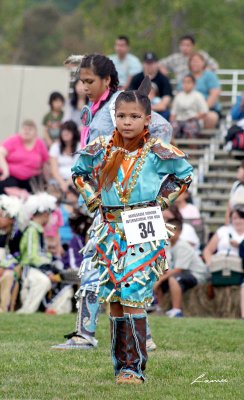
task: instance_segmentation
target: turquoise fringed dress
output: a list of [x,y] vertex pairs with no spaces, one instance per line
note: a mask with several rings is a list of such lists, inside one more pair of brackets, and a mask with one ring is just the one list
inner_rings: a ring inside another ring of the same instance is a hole
[[[124,198],[121,184],[125,173],[122,165],[119,170],[117,178],[109,191],[101,190],[100,196],[101,206],[104,222],[96,228],[95,234],[98,238],[97,245],[97,252],[94,258],[100,271],[99,301],[120,302],[123,306],[142,307],[152,302],[153,286],[158,277],[165,268],[165,241],[151,242],[129,246],[127,244],[120,212],[130,209],[160,205],[163,209],[173,202],[178,195],[187,188],[191,180],[192,168],[185,158],[185,154],[173,146],[163,143],[160,139],[150,138],[144,146],[140,157],[135,164],[128,184],[129,192]],[[82,181],[92,181],[94,168],[100,164],[103,159],[107,143],[101,136],[80,152],[80,156],[76,164],[72,169],[74,181],[78,189],[84,196],[84,188],[79,186],[77,177],[82,177]],[[132,163],[136,152],[125,155],[125,160]],[[93,194],[86,192],[85,196],[87,200]],[[112,147],[112,151],[117,149]],[[96,187],[95,182],[94,191]]]

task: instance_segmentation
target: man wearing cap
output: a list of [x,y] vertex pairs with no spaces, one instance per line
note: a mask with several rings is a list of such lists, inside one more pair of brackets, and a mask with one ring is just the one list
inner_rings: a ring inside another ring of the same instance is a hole
[[118,36],[115,42],[115,54],[110,55],[108,56],[113,62],[118,73],[119,83],[119,89],[127,89],[130,83],[133,76],[142,71],[142,66],[140,60],[135,56],[129,52],[129,38],[126,36]]
[[168,109],[171,101],[172,95],[172,89],[168,78],[160,72],[159,68],[158,59],[155,53],[151,52],[147,52],[144,56],[143,61],[143,72],[139,73],[133,77],[129,89],[132,90],[137,90],[146,75],[148,75],[153,83],[157,86],[158,90],[158,96],[160,97],[160,101],[156,104],[152,104],[152,110],[159,113],[164,117],[168,119],[169,115]]

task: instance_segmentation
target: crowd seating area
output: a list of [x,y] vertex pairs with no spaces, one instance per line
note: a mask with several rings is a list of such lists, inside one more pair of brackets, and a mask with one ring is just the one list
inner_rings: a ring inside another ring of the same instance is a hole
[[194,168],[195,176],[193,184],[191,188],[195,202],[199,206],[204,222],[206,237],[211,233],[215,232],[216,228],[224,224],[226,207],[228,202],[230,189],[236,178],[236,170],[240,164],[240,160],[244,158],[244,151],[228,151],[225,147],[225,136],[230,124],[230,111],[231,105],[235,103],[237,97],[244,89],[244,70],[218,70],[221,86],[221,92],[220,99],[222,107],[222,118],[218,128],[214,129],[203,129],[199,137],[195,139],[176,139],[176,144],[189,155],[189,160]]
[[[200,247],[196,250],[201,252],[211,237],[219,227],[225,225],[225,218],[227,206],[230,198],[230,191],[236,178],[236,173],[240,163],[244,158],[244,151],[231,151],[227,148],[225,138],[228,129],[231,123],[230,110],[236,99],[244,90],[244,70],[217,70],[221,85],[220,103],[222,107],[221,112],[221,118],[217,127],[213,129],[201,129],[198,135],[193,138],[173,138],[174,144],[188,154],[190,163],[194,169],[194,178],[190,189],[193,201],[200,212],[201,217],[195,225],[193,220],[183,220],[194,227],[200,242]],[[239,317],[239,287],[229,288],[218,288],[210,293],[208,285],[197,285],[184,296],[184,315],[195,315],[202,316],[211,315],[217,317]],[[81,279],[77,277],[77,270],[62,271],[62,285],[73,285],[76,289]],[[70,185],[61,193],[62,203],[71,205],[67,195],[75,196],[71,211],[67,211],[71,215],[77,205],[77,195],[72,192],[74,188]],[[169,295],[164,298],[163,307],[166,311],[169,306]],[[67,125],[61,129],[77,130],[69,125],[70,121],[66,121]],[[76,149],[79,147],[79,140],[77,135]],[[172,87],[175,88],[175,83],[172,79]],[[52,171],[49,177],[53,178]],[[223,307],[223,298],[226,303]],[[61,184],[56,178],[56,183]],[[71,83],[73,78],[71,71]]]

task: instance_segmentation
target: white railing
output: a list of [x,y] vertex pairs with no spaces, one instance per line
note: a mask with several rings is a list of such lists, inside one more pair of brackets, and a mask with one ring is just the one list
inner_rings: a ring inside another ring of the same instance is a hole
[[236,100],[236,97],[241,94],[244,90],[244,70],[226,69],[219,69],[217,72],[221,85],[221,97],[224,101],[226,97],[229,101],[230,99],[231,104],[234,104]]
[[[222,100],[222,102],[227,102],[231,104],[229,105],[233,105],[236,101],[236,97],[241,94],[244,90],[244,70],[228,69],[220,69],[216,71],[216,72],[220,81],[221,87],[221,91],[220,100]],[[175,79],[171,79],[171,83],[173,87],[174,89],[176,85],[176,81]]]

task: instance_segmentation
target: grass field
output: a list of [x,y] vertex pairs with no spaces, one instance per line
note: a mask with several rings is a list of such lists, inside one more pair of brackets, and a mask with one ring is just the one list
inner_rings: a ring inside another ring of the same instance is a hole
[[[182,319],[168,319],[164,317],[151,316],[150,321],[154,339],[158,346],[157,351],[149,354],[149,361],[147,365],[147,380],[144,385],[136,386],[115,386],[110,356],[108,322],[106,315],[100,315],[97,337],[99,341],[99,348],[95,350],[71,351],[50,350],[51,345],[63,341],[63,334],[73,329],[75,315],[53,316],[38,314],[27,316],[11,314],[7,315],[1,314],[0,319],[0,399],[63,400],[103,400],[129,400],[206,400],[210,399],[221,400],[244,400],[244,336],[243,321],[237,320],[225,320],[188,318]],[[201,382],[191,383],[202,374],[207,374],[200,380],[228,380],[221,383],[216,382],[208,383]]]

